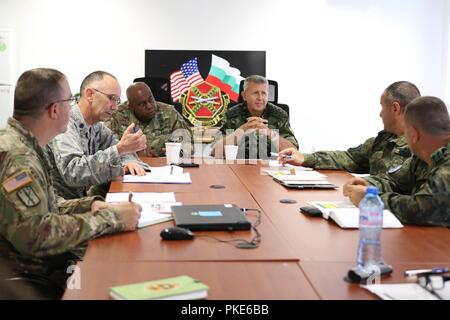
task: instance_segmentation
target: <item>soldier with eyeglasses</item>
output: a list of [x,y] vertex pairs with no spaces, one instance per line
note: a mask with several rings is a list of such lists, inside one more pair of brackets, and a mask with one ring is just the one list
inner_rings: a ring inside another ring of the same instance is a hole
[[149,169],[148,165],[140,161],[136,153],[146,148],[146,137],[141,130],[134,132],[134,123],[128,125],[120,139],[108,128],[103,123],[109,119],[120,103],[121,88],[116,78],[110,73],[103,71],[97,71],[88,75],[83,81],[80,88],[80,98],[77,104],[72,107],[69,126],[67,132],[58,136],[50,142],[47,151],[51,165],[51,173],[58,195],[66,199],[72,199],[88,195],[105,195],[109,188],[110,181],[116,177],[128,172],[133,175],[145,175],[145,169]]

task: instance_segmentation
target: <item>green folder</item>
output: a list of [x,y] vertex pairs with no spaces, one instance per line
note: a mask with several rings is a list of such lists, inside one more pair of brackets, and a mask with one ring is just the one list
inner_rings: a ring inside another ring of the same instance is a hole
[[125,285],[112,287],[109,290],[109,294],[112,299],[119,300],[186,300],[205,299],[207,296],[208,288],[209,287],[199,281],[188,276],[185,275],[176,277],[161,279],[153,281],[144,282]]

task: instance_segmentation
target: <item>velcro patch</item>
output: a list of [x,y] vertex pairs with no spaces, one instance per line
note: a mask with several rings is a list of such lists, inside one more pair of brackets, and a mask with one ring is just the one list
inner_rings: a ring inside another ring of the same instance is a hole
[[40,203],[40,199],[39,198],[34,191],[31,186],[27,186],[17,191],[17,195],[22,202],[28,207],[33,207]]
[[25,171],[22,171],[17,174],[9,178],[5,181],[2,184],[5,190],[9,193],[10,193],[22,187],[27,185],[33,181],[30,175]]

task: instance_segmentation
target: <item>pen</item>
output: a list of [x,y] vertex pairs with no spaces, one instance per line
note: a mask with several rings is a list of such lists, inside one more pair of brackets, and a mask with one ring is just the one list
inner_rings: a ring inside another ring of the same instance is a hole
[[132,202],[133,194],[130,190],[128,198],[128,202]]
[[[294,158],[290,155],[281,155],[281,157],[282,157],[286,160],[291,160]],[[271,154],[270,152],[271,156],[275,156],[278,157],[279,155],[279,153],[271,152]]]
[[173,173],[173,166],[171,166],[170,175],[174,174]]
[[445,273],[449,271],[449,269],[444,267],[438,267],[430,269],[425,269],[409,270],[405,271],[405,276],[415,276],[421,274],[427,273],[436,274]]

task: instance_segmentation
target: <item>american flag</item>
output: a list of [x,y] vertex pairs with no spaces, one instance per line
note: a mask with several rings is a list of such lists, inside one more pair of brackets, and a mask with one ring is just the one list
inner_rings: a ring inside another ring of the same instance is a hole
[[197,58],[195,58],[181,65],[180,70],[175,72],[170,75],[171,85],[171,95],[174,102],[178,101],[180,95],[186,91],[192,86],[203,81],[203,79],[199,72],[197,64]]

